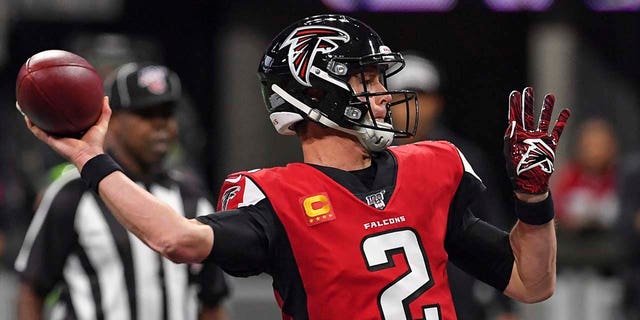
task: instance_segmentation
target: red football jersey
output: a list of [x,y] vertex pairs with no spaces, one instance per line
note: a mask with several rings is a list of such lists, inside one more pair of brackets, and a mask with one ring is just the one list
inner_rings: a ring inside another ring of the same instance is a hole
[[[348,190],[312,166],[298,163],[281,167],[242,173],[250,178],[256,185],[250,182],[253,194],[266,195],[286,231],[307,297],[306,301],[309,319],[406,319],[445,320],[457,319],[449,288],[446,267],[448,259],[444,244],[449,208],[464,171],[462,159],[453,144],[440,142],[423,142],[389,149],[397,159],[396,188],[384,209],[378,209],[360,200]],[[247,201],[245,179],[230,177],[226,183],[240,182],[236,187],[224,188],[219,204],[224,210],[242,205],[233,201]],[[245,192],[245,197],[233,197],[233,192]]]

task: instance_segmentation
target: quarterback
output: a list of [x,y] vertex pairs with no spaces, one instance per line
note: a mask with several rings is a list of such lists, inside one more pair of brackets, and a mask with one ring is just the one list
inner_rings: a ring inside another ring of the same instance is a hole
[[220,193],[217,213],[193,219],[184,218],[127,178],[103,151],[104,134],[111,112],[106,99],[100,121],[80,139],[58,138],[46,134],[27,119],[27,124],[34,134],[80,168],[84,180],[105,201],[120,223],[157,251],[175,262],[213,261],[231,275],[246,276],[266,273],[272,276],[274,292],[285,319],[456,319],[445,267],[449,259],[465,271],[521,302],[532,303],[551,297],[555,286],[556,252],[553,204],[548,188],[558,141],[570,113],[564,109],[550,132],[550,119],[555,101],[553,95],[546,95],[538,122],[534,120],[532,88],[511,92],[505,142],[505,158],[516,198],[513,213],[519,220],[508,233],[477,219],[468,208],[474,198],[481,197],[484,186],[456,146],[444,141],[429,141],[389,148],[393,139],[414,135],[416,119],[407,119],[405,128],[393,128],[390,116],[392,108],[414,108],[416,94],[410,91],[387,91],[385,81],[404,68],[403,56],[389,49],[374,30],[360,21],[343,15],[319,15],[295,22],[275,37],[259,63],[258,76],[270,120],[280,134],[298,136],[305,161],[278,167],[229,174]]

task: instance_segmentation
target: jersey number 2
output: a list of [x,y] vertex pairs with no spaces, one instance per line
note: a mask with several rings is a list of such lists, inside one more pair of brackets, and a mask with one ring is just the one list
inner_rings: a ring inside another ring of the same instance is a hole
[[[384,288],[378,296],[378,305],[383,319],[412,319],[409,304],[416,299],[434,284],[424,250],[415,231],[411,229],[398,229],[366,236],[362,242],[361,247],[369,271],[373,272],[384,269],[395,267],[392,256],[396,254],[404,254],[409,270]],[[423,320],[440,320],[439,305],[422,306]]]

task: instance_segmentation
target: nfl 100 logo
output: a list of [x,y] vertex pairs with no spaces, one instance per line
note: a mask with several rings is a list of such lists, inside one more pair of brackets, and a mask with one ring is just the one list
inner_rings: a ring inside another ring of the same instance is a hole
[[384,199],[385,191],[384,189],[379,191],[372,194],[366,196],[366,200],[367,204],[374,207],[378,209],[384,209],[386,205]]

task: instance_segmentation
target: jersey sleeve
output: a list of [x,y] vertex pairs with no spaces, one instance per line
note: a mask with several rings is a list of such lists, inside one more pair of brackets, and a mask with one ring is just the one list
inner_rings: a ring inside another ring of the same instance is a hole
[[224,274],[218,265],[209,261],[203,263],[202,267],[197,276],[198,285],[199,289],[198,293],[198,297],[203,306],[215,307],[221,304],[223,299],[229,295],[229,288]]
[[465,171],[455,195],[450,206],[445,243],[445,247],[449,255],[450,261],[466,272],[501,291],[505,289],[509,281],[514,261],[513,253],[509,241],[508,233],[489,224],[474,216],[469,207],[478,193],[482,191],[484,187],[477,177]]
[[217,205],[217,211],[225,211],[256,204],[260,201],[266,198],[266,196],[252,180],[245,175],[239,174],[234,174],[226,178],[222,186]]
[[53,288],[62,278],[62,271],[67,258],[77,244],[77,234],[74,227],[75,214],[78,204],[86,189],[85,183],[78,179],[69,182],[61,181],[65,178],[59,178],[45,192],[27,232],[21,249],[14,266],[21,276],[21,281],[25,282],[32,286],[36,293],[43,297],[50,292]]
[[[203,263],[201,268],[197,275],[198,289],[199,287],[198,297],[202,305],[209,307],[215,307],[221,304],[223,299],[229,295],[229,288],[224,274],[220,267],[214,263],[206,261],[208,262]],[[210,201],[207,198],[204,197],[197,199],[195,216],[198,217],[203,216],[214,212],[214,208]]]
[[243,175],[238,175],[227,178],[221,190],[217,207],[219,212],[195,218],[202,223],[209,225],[214,230],[214,245],[209,257],[204,261],[211,261],[217,264],[226,272],[234,276],[249,276],[269,271],[268,257],[270,253],[270,245],[273,241],[276,221],[275,214],[270,203],[264,194],[252,180]]
[[456,146],[456,151],[457,151],[464,170],[460,183],[456,192],[456,198],[455,200],[459,202],[459,205],[466,208],[478,198],[487,189],[482,181],[482,180],[476,173],[462,152]]

